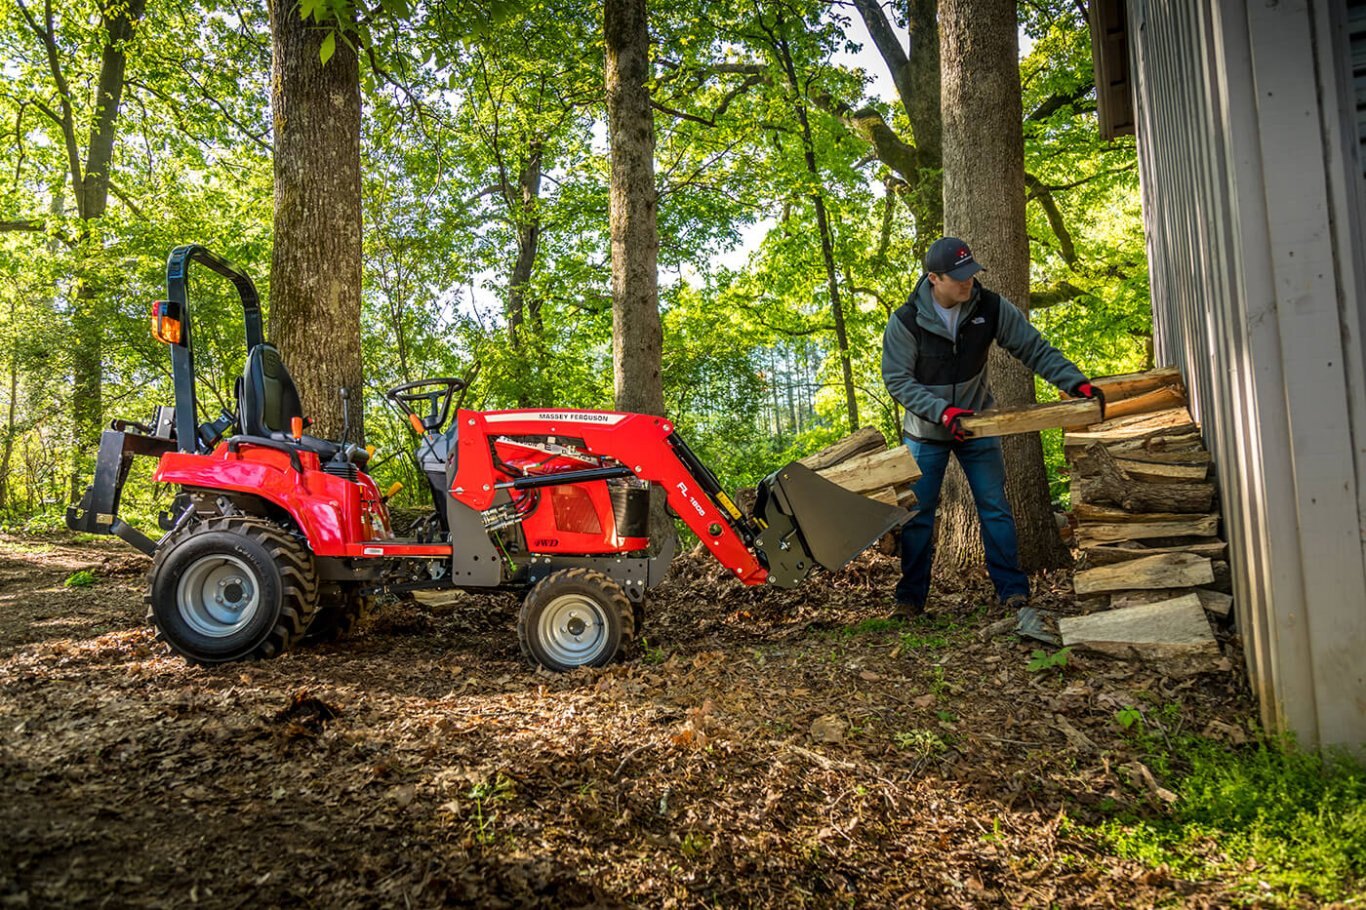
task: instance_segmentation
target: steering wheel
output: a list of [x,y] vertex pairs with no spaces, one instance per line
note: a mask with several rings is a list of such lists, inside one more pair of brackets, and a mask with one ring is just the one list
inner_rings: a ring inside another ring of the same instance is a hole
[[[467,386],[464,379],[452,377],[438,377],[412,381],[391,388],[385,393],[408,417],[417,416],[426,430],[430,432],[438,430],[446,423],[454,394]],[[417,406],[426,402],[427,416],[418,415]]]

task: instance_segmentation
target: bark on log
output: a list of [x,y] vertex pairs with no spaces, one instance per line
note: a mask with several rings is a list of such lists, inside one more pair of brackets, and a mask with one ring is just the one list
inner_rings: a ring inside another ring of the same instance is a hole
[[[1203,513],[1210,511],[1215,491],[1212,483],[1145,482],[1153,475],[1146,470],[1154,466],[1116,460],[1102,443],[1093,443],[1086,448],[1085,457],[1077,460],[1075,467],[1080,473],[1082,499],[1089,504],[1110,504],[1131,512]],[[1207,469],[1202,466],[1164,466],[1155,466],[1164,470],[1176,468],[1204,473]]]
[[[1171,512],[1146,512],[1142,513],[1132,512],[1119,508],[1082,502],[1074,505],[1072,511],[1080,522],[1110,524],[1129,522],[1142,523],[1169,521],[1184,521],[1193,518],[1192,514]],[[1214,513],[1206,513],[1213,517],[1219,517]]]
[[816,453],[798,460],[800,464],[818,472],[865,453],[881,451],[887,448],[887,443],[881,432],[872,427],[864,427]]
[[[1209,466],[1213,463],[1211,454],[1202,448],[1190,447],[1183,449],[1161,450],[1149,450],[1139,447],[1125,447],[1121,445],[1107,445],[1107,450],[1118,460],[1148,465],[1166,465]],[[1153,437],[1153,441],[1164,437]]]
[[1210,584],[1216,580],[1211,560],[1186,553],[1169,553],[1078,572],[1074,576],[1074,588],[1077,594],[1101,593],[1139,589],[1152,589],[1201,586]]
[[1178,522],[1138,522],[1109,524],[1081,525],[1077,531],[1078,542],[1083,547],[1123,541],[1134,541],[1157,538],[1194,536],[1199,537],[1213,537],[1217,534],[1218,520],[1217,515],[1209,515]]
[[1193,465],[1150,463],[1125,459],[1116,459],[1117,465],[1134,479],[1159,484],[1169,484],[1200,483],[1208,477],[1209,465]]
[[1198,597],[1201,605],[1208,613],[1222,617],[1227,616],[1232,608],[1232,599],[1230,595],[1206,588],[1181,588],[1171,589],[1120,592],[1110,595],[1110,609],[1122,609],[1128,607],[1160,602],[1192,594]]
[[1135,544],[1127,546],[1121,545],[1110,545],[1092,546],[1083,548],[1079,564],[1080,568],[1092,568],[1111,565],[1153,555],[1182,552],[1213,559],[1221,559],[1227,556],[1227,542],[1215,540],[1210,542],[1188,544],[1175,547],[1147,547]]
[[1115,457],[1141,461],[1162,460],[1151,456],[1170,455],[1174,457],[1178,453],[1183,453],[1194,459],[1197,454],[1209,455],[1204,449],[1202,437],[1194,429],[1182,432],[1166,432],[1148,435],[1141,438],[1108,443],[1107,447]]

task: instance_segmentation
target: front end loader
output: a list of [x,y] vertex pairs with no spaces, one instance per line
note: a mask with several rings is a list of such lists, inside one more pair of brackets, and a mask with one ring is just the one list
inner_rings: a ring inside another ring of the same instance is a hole
[[[639,633],[647,591],[663,580],[675,541],[650,539],[651,488],[662,490],[670,509],[742,584],[792,587],[819,568],[836,571],[910,514],[842,489],[794,461],[761,481],[753,514],[743,514],[666,418],[640,414],[568,409],[468,410],[456,402],[465,380],[441,377],[397,386],[386,393],[417,433],[416,459],[430,487],[433,512],[405,537],[394,533],[386,499],[366,471],[370,454],[359,445],[307,436],[298,393],[278,351],[264,340],[256,288],[243,272],[200,246],[174,249],[167,263],[167,299],[153,305],[153,333],[171,349],[175,405],[158,407],[149,424],[118,420],[102,435],[93,483],[66,517],[72,530],[116,535],[153,558],[147,591],[148,617],[162,640],[190,661],[207,664],[275,656],[307,637],[329,639],[345,636],[380,594],[438,589],[509,590],[522,596],[517,631],[524,655],[552,671],[607,664]],[[187,273],[196,262],[233,282],[242,301],[248,353],[234,411],[202,422],[196,395]],[[178,489],[156,541],[118,518],[119,499],[134,457],[156,457],[153,479]]]

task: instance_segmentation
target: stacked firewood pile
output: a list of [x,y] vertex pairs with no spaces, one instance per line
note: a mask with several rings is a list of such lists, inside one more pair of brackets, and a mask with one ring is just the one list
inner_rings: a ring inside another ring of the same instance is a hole
[[1227,617],[1232,606],[1227,544],[1219,538],[1219,512],[1210,456],[1188,408],[1178,372],[1166,369],[1096,381],[1107,398],[1106,421],[1064,434],[1065,452],[1071,468],[1071,518],[1080,557],[1074,579],[1077,602],[1089,615],[1059,620],[1063,642],[1123,656],[1171,657],[1219,654],[1206,613]]
[[[840,487],[886,504],[914,510],[915,498],[912,488],[922,473],[905,445],[888,446],[881,432],[872,427],[866,426],[820,451],[800,459],[799,463]],[[737,489],[734,500],[746,515],[752,514],[756,495],[755,487]]]
[[872,427],[865,427],[813,455],[800,459],[800,463],[839,486],[886,504],[914,508],[915,499],[912,488],[921,473],[905,445],[897,445],[889,448],[881,432]]

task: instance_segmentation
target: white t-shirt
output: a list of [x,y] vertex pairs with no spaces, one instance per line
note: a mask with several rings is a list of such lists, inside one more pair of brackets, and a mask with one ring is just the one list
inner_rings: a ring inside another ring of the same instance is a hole
[[956,336],[956,326],[961,308],[961,305],[950,308],[946,308],[940,305],[935,300],[934,305],[941,319],[949,329],[950,335]]

